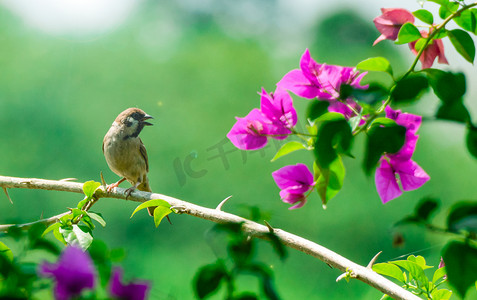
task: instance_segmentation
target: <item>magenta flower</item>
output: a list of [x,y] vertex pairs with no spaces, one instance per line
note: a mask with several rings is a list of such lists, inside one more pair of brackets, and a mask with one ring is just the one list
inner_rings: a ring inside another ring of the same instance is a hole
[[237,121],[227,135],[230,141],[238,148],[244,150],[255,150],[264,147],[268,141],[267,134],[273,131],[270,120],[258,109],[253,109],[246,117],[242,118],[236,117]]
[[121,282],[122,271],[119,267],[114,269],[110,282],[110,295],[114,297],[114,299],[140,300],[147,299],[147,295],[149,288],[149,283],[144,281],[142,282],[132,282],[125,284]]
[[[261,98],[261,112],[271,121],[279,127],[283,127],[290,135],[291,131],[289,129],[296,125],[297,121],[297,114],[295,109],[293,106],[293,101],[290,95],[284,90],[278,89],[273,93],[268,94],[265,89],[262,89]],[[284,135],[283,138],[287,138]]]
[[301,208],[306,202],[306,197],[305,193],[312,189],[315,183],[314,184],[313,174],[309,170],[307,166],[303,164],[298,164],[294,165],[286,166],[272,173],[272,175],[276,183],[281,190],[280,195],[281,198],[285,203],[296,204],[289,209]]
[[277,84],[278,87],[288,90],[299,96],[310,99],[317,97],[317,98],[327,100],[337,100],[340,95],[340,88],[342,84],[347,84],[357,88],[366,88],[366,86],[361,86],[360,81],[366,73],[359,73],[355,68],[321,64],[316,63],[311,57],[308,49],[306,49],[300,61],[300,69],[293,70],[286,74]]
[[373,46],[383,40],[387,39],[392,40],[396,40],[399,32],[403,24],[408,23],[414,23],[414,17],[411,12],[405,9],[399,8],[382,8],[381,10],[383,14],[380,16],[376,17],[373,21],[377,29],[381,34],[375,41],[373,44]]
[[[384,157],[382,157],[380,165],[376,171],[375,180],[378,193],[383,203],[383,204],[398,197],[402,194],[402,190],[409,191],[414,190],[419,188],[430,179],[429,175],[415,162],[411,160],[403,161],[390,159],[389,161]],[[402,189],[399,185],[398,182],[402,184]]]
[[[395,120],[397,124],[406,127],[406,132],[405,141],[403,147],[397,152],[392,154],[388,153],[381,157],[380,164],[375,173],[375,181],[378,193],[383,203],[387,202],[398,197],[402,194],[402,190],[409,191],[417,189],[430,179],[429,175],[415,162],[411,158],[414,152],[418,138],[417,131],[422,121],[422,117],[407,113],[403,113],[399,110],[394,110],[388,106],[385,110],[387,118]],[[402,187],[399,186],[399,181]]]
[[[431,68],[436,58],[438,58],[438,62],[442,64],[449,64],[445,56],[444,49],[444,45],[441,39],[435,39],[431,41],[431,42],[422,53],[419,59],[421,61],[422,69]],[[411,52],[415,55],[419,54],[415,47],[416,41],[408,44],[410,48]],[[427,38],[429,34],[425,31],[421,31],[422,38]]]
[[414,152],[418,138],[417,131],[422,121],[422,117],[408,113],[402,113],[401,110],[394,110],[390,107],[388,105],[385,109],[386,117],[396,121],[397,124],[405,127],[406,129],[405,141],[403,147],[397,152],[393,154],[386,154],[391,158],[397,160],[409,160],[412,156]]
[[56,300],[66,300],[80,295],[84,289],[92,289],[95,285],[95,271],[93,263],[88,254],[83,252],[82,250],[73,246],[67,246],[60,256],[58,262],[55,264],[44,262],[40,267],[39,272],[41,276],[48,277],[53,277],[55,281],[54,295]]

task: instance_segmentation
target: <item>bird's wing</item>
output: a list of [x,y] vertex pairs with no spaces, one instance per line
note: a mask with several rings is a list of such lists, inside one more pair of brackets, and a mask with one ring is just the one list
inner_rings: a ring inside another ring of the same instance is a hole
[[139,147],[140,153],[143,157],[145,161],[146,167],[146,171],[149,172],[149,168],[148,157],[146,149],[141,139],[139,139],[140,143],[140,149]]

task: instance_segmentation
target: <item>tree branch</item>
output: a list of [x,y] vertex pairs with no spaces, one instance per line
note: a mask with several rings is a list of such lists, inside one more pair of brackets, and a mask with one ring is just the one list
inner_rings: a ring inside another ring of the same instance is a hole
[[[422,299],[368,268],[357,264],[320,245],[296,235],[290,233],[283,230],[274,228],[273,231],[280,241],[285,245],[314,257],[343,272],[350,272],[353,277],[371,286],[395,299]],[[127,200],[142,202],[153,199],[161,199],[167,201],[178,213],[190,215],[217,223],[242,223],[242,229],[253,237],[267,239],[267,233],[271,232],[268,227],[220,210],[207,208],[161,194],[144,192],[136,190],[129,196]],[[0,176],[0,187],[7,188],[14,188],[37,189],[61,191],[78,193],[83,194],[82,183],[69,182],[39,179],[29,178],[20,178]],[[113,193],[107,193],[104,189],[104,187],[100,187],[94,195],[98,198],[107,198],[126,199],[125,189],[117,188]],[[35,222],[53,222],[59,217],[56,216],[51,218],[42,220]],[[0,230],[7,228],[15,225],[4,225]],[[21,225],[24,226],[32,225],[32,223]]]

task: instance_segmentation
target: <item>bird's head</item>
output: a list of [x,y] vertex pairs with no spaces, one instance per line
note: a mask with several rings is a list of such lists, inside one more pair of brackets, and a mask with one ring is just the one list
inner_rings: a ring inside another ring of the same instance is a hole
[[127,137],[137,137],[145,126],[149,126],[154,125],[146,121],[153,118],[153,117],[149,115],[142,110],[138,108],[129,108],[119,114],[115,121],[122,129]]

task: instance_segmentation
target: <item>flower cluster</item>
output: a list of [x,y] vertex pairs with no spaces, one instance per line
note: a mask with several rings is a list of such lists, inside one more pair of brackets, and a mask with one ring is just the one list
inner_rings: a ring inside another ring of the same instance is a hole
[[[407,23],[414,24],[415,19],[411,12],[405,9],[399,8],[381,8],[382,15],[375,18],[374,23],[377,29],[382,34],[375,40],[374,45],[386,39],[395,40],[398,38],[398,34],[402,26]],[[431,68],[436,58],[438,58],[438,62],[442,64],[449,64],[444,54],[444,46],[441,39],[434,39],[425,49],[419,58],[422,64],[422,69]],[[417,55],[418,51],[416,49],[416,41],[415,41],[408,44],[413,54]],[[427,38],[433,29],[432,26],[428,32],[424,31],[420,31],[422,38]]]
[[308,48],[300,59],[300,69],[294,69],[287,73],[277,84],[277,86],[290,91],[299,96],[310,99],[317,98],[321,100],[329,101],[329,111],[342,113],[345,117],[349,118],[355,115],[355,112],[360,110],[359,106],[351,99],[342,100],[340,96],[340,89],[342,85],[346,84],[358,89],[363,89],[368,87],[360,85],[360,81],[367,73],[360,73],[354,68],[323,64],[319,64],[311,58]]
[[[96,284],[96,273],[93,262],[88,254],[83,252],[81,249],[73,246],[67,246],[60,256],[58,262],[53,264],[46,262],[41,265],[39,272],[42,277],[53,277],[55,281],[54,295],[56,300],[68,300],[79,296],[85,289],[93,289]],[[125,284],[121,283],[121,269],[117,268],[114,272],[110,281],[110,296],[116,299],[141,300],[146,299],[147,293],[149,289],[149,283],[145,282],[141,282]]]
[[[408,113],[403,113],[399,110],[394,110],[388,106],[385,110],[386,117],[396,121],[397,124],[406,127],[405,141],[403,147],[397,152],[393,154],[385,154],[380,160],[380,164],[375,173],[375,182],[378,193],[383,203],[387,202],[398,197],[402,194],[402,190],[409,191],[417,189],[430,179],[429,175],[415,162],[411,158],[414,152],[418,138],[417,131],[422,121],[422,117]],[[398,185],[400,181],[402,188]]]
[[[239,118],[227,135],[231,142],[238,148],[244,150],[255,150],[263,147],[268,143],[268,138],[283,139],[294,133],[293,127],[297,124],[297,116],[292,99],[287,90],[299,96],[310,99],[315,98],[329,103],[328,111],[342,113],[347,120],[360,112],[361,108],[353,99],[342,99],[340,91],[342,85],[349,85],[360,90],[368,87],[359,83],[366,73],[360,73],[354,68],[323,64],[319,64],[311,58],[308,48],[306,49],[300,60],[300,69],[296,69],[289,72],[278,82],[276,91],[269,94],[262,88],[260,109],[254,108],[245,118]],[[313,175],[305,165],[298,164],[281,168],[272,174],[275,181],[281,190],[280,197],[285,203],[294,204],[291,209],[302,207],[306,201],[306,193],[315,186]]]
[[269,94],[263,88],[261,95],[261,105],[260,109],[253,109],[248,115],[243,118],[236,117],[237,121],[227,135],[230,141],[238,148],[244,150],[254,150],[262,148],[267,144],[269,136],[276,139],[284,139],[293,132],[291,129],[297,124],[297,116],[291,96],[285,91],[279,88],[274,92]]

